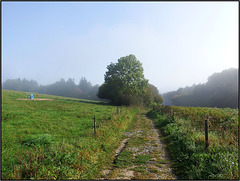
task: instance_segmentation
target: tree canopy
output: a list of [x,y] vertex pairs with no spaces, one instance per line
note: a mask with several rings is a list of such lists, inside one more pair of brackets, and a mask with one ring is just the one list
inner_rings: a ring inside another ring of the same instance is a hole
[[107,66],[107,71],[104,76],[105,81],[99,88],[98,97],[102,99],[106,99],[110,102],[116,105],[134,105],[132,104],[143,105],[150,104],[154,98],[152,97],[156,95],[156,89],[150,89],[149,85],[148,80],[144,78],[143,69],[141,62],[132,54],[120,58],[117,63],[112,63]]

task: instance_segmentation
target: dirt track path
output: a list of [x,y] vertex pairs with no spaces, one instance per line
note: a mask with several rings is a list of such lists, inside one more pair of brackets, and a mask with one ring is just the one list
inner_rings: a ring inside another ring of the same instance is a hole
[[128,180],[133,179],[177,179],[173,172],[171,168],[171,164],[168,156],[163,144],[159,138],[159,132],[154,126],[151,120],[146,118],[144,115],[138,115],[139,118],[136,122],[133,127],[130,131],[125,133],[126,138],[122,142],[120,146],[116,151],[114,162],[111,168],[106,169],[102,171],[102,177],[99,179],[115,180],[120,179],[124,179]]

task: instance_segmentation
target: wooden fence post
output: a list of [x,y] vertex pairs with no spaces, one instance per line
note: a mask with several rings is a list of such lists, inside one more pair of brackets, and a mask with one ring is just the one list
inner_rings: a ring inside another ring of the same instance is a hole
[[118,106],[117,107],[117,114],[120,114],[120,110]]
[[94,134],[96,137],[96,119],[94,115]]
[[208,119],[205,118],[205,150],[207,150],[209,146],[208,132]]

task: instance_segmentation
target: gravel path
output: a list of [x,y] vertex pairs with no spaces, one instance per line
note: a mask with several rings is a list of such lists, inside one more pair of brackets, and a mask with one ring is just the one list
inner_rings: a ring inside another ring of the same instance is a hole
[[144,115],[139,115],[137,120],[134,124],[130,131],[125,133],[126,138],[122,142],[118,149],[117,148],[112,167],[102,171],[102,176],[100,179],[114,180],[147,179],[177,179],[171,168],[171,163],[167,153],[159,135],[159,131],[154,126],[151,120],[146,118]]

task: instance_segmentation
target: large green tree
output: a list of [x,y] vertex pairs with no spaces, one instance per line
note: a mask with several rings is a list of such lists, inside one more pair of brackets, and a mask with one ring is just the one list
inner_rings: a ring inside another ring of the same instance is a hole
[[134,55],[130,54],[129,56],[121,57],[118,61],[117,63],[111,63],[111,64],[107,66],[107,72],[106,72],[104,77],[105,81],[99,88],[98,95],[99,98],[108,100],[112,103],[116,105],[129,105],[143,101],[141,98],[146,92],[148,87],[148,80],[144,78],[143,69],[142,65],[140,62]]
[[155,103],[159,105],[163,103],[163,100],[160,94],[159,93],[158,88],[151,84],[148,84],[148,87],[147,92],[146,92],[144,97],[145,105],[150,105],[151,103]]

